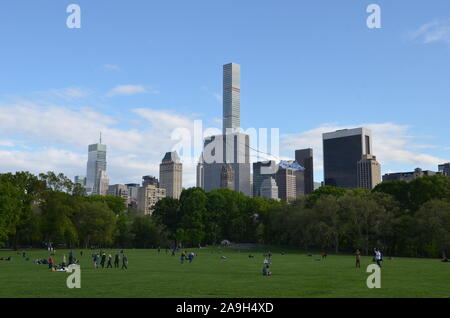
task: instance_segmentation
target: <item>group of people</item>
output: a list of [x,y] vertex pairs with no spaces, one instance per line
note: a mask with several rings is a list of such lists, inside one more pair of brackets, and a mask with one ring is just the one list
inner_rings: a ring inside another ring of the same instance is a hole
[[192,252],[191,251],[188,255],[187,251],[183,251],[181,254],[180,259],[180,263],[183,264],[185,260],[189,260],[189,263],[192,263],[193,260],[195,256],[196,255]]
[[[98,252],[100,253],[94,253],[92,254],[93,264],[94,268],[99,268],[99,263],[102,268],[106,267],[105,266],[106,259],[107,257],[107,263],[106,268],[113,268],[112,263],[112,255],[110,254],[109,253],[106,257],[106,253],[102,251]],[[124,253],[122,249],[121,251],[116,253],[114,259],[114,268],[119,268],[120,261],[120,257],[119,254],[123,255],[122,256],[122,265],[121,269],[128,269],[128,259],[126,255]]]
[[[377,264],[381,269],[383,259],[382,257],[382,253],[380,249],[374,248],[374,257],[373,259]],[[357,249],[355,253],[355,263],[357,268],[360,268],[361,266],[361,253],[359,249]]]

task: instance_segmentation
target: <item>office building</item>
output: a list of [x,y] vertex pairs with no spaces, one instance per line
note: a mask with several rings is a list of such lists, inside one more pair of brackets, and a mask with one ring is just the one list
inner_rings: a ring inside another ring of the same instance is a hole
[[438,166],[438,172],[443,175],[446,176],[450,176],[450,162],[448,163],[442,164]]
[[357,171],[357,165],[363,156],[372,154],[372,136],[371,131],[365,128],[357,128],[355,129],[345,129],[323,134],[323,148],[324,170],[324,179],[325,185],[346,188],[357,188],[358,184]]
[[204,187],[203,174],[204,176],[203,167],[203,155],[201,155],[198,162],[196,169],[196,186],[203,189]]
[[127,186],[123,184],[114,184],[116,185],[110,185],[108,188],[108,190],[107,194],[109,195],[121,197],[121,198],[125,199],[125,202],[128,202],[129,194],[129,190]]
[[149,185],[143,186],[138,189],[138,196],[137,207],[141,214],[145,215],[152,214],[154,205],[160,200],[166,197],[166,190],[162,188],[159,188],[154,185]]
[[307,149],[295,150],[295,161],[301,165],[305,170],[299,170],[295,171],[296,177],[296,186],[297,198],[303,195],[312,193],[314,190],[314,180],[313,157],[313,149],[309,148]]
[[138,191],[140,187],[140,184],[132,183],[128,183],[130,184],[126,184],[126,186],[128,190],[128,198],[127,202],[128,206],[137,208],[138,195]]
[[261,188],[262,184],[266,179],[275,178],[275,174],[278,170],[278,166],[275,161],[271,160],[270,161],[260,162],[254,162],[253,165],[253,197],[262,196],[261,192]]
[[109,186],[109,178],[106,171],[104,170],[100,170],[98,176],[98,178],[96,184],[98,184],[97,192],[95,194],[103,195],[107,195],[108,190]]
[[[86,192],[89,194],[99,194],[107,192],[107,186],[105,190],[104,184],[107,177],[106,172],[107,163],[106,160],[106,153],[107,149],[106,145],[102,144],[100,139],[100,143],[88,145],[88,160],[87,164],[86,185]],[[101,186],[100,182],[104,182]]]
[[266,198],[275,200],[279,200],[279,198],[278,187],[274,178],[270,177],[265,179],[264,179],[261,185],[259,193],[260,196]]
[[404,181],[408,182],[424,176],[431,176],[436,174],[436,172],[428,170],[423,170],[420,168],[416,168],[413,172],[409,172],[389,173],[384,175],[383,176],[382,178],[383,182],[388,181]]
[[74,183],[77,184],[81,185],[82,187],[86,187],[86,177],[84,176],[75,176],[74,179]]
[[[224,164],[230,164],[233,170],[234,182],[234,190],[239,191],[248,196],[253,195],[250,186],[250,142],[249,135],[239,132],[240,124],[240,66],[235,63],[224,65],[223,82],[223,134],[207,137],[204,142],[203,161],[202,166],[197,168],[197,177],[203,184],[203,188],[206,192],[222,187],[222,173]],[[202,173],[200,177],[199,173]]]
[[153,185],[157,187],[160,187],[160,184],[157,178],[153,176],[149,175],[147,175],[142,177],[142,186],[144,187],[148,185]]
[[166,196],[169,197],[178,199],[180,197],[182,190],[182,164],[178,155],[176,151],[172,152],[167,152],[164,157],[160,166],[160,173],[159,175],[160,187],[166,189]]
[[278,195],[281,200],[290,201],[294,200],[296,197],[296,178],[294,170],[290,168],[283,168],[279,167],[279,168],[275,175],[275,180],[278,187]]
[[230,63],[223,66],[223,136],[230,132],[234,132],[234,130],[240,128],[240,65],[234,63]]
[[227,188],[231,190],[234,190],[235,183],[234,180],[234,172],[233,168],[231,164],[224,164],[222,165],[221,178],[221,188]]
[[357,170],[357,174],[358,182],[357,187],[370,190],[374,188],[377,184],[381,183],[381,166],[377,161],[375,156],[371,155],[364,155],[358,163]]

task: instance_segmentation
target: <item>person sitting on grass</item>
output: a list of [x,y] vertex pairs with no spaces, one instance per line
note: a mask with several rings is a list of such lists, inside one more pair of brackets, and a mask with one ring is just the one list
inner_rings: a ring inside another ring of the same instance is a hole
[[269,265],[265,265],[263,268],[263,276],[271,276],[272,273],[270,272]]

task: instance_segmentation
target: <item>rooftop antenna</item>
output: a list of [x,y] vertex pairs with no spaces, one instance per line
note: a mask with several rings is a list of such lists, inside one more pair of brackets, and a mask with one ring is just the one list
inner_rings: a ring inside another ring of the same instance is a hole
[[102,142],[101,137],[102,139],[101,133],[100,131],[100,145]]

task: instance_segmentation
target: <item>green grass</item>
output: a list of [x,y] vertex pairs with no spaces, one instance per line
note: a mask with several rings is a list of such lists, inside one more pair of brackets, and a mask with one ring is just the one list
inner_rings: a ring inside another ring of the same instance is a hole
[[[381,289],[367,289],[366,280],[369,274],[364,271],[371,262],[371,257],[363,257],[361,269],[354,268],[354,256],[330,255],[326,260],[318,261],[318,254],[311,257],[297,251],[289,251],[284,255],[280,255],[279,250],[273,250],[272,267],[273,277],[262,277],[262,250],[244,251],[224,249],[220,252],[214,249],[193,249],[198,254],[193,263],[180,264],[179,255],[173,257],[162,249],[160,254],[155,250],[124,250],[129,260],[128,270],[114,269],[94,269],[91,260],[91,250],[84,250],[84,256],[80,258],[81,270],[81,289],[67,289],[66,280],[69,274],[64,272],[51,272],[46,265],[35,265],[33,259],[48,257],[47,251],[41,250],[26,251],[31,260],[27,261],[12,251],[0,251],[0,257],[13,256],[12,262],[0,261],[0,297],[178,297],[182,298],[199,297],[259,297],[263,298],[270,297],[450,297],[450,263],[443,263],[436,259],[395,258],[391,260],[386,259],[381,270]],[[58,250],[55,258],[57,263],[61,262],[63,253],[68,257],[68,251]],[[250,252],[255,258],[247,258]],[[221,259],[222,255],[228,256],[226,260]],[[79,250],[74,254],[79,257]]]

